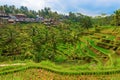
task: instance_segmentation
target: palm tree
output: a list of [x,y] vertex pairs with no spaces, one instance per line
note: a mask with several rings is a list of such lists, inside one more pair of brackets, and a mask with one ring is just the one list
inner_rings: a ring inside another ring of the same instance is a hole
[[114,19],[113,18],[114,22],[114,23],[116,27],[115,27],[113,31],[115,31],[116,30],[119,25],[120,27],[120,9],[116,10],[114,13],[114,17],[113,15]]

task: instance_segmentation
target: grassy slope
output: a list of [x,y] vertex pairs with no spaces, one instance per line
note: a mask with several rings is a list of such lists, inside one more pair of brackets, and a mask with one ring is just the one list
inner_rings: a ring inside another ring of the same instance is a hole
[[61,74],[64,74],[69,75],[67,74],[71,75],[69,74],[78,75],[94,75],[98,74],[100,75],[104,74],[106,75],[111,74],[120,73],[120,69],[119,68],[113,69],[111,68],[113,67],[107,67],[109,68],[105,67],[107,68],[99,67],[99,69],[97,65],[95,70],[95,66],[94,68],[87,64],[88,65],[84,65],[82,66],[78,65],[74,66],[75,65],[70,65],[66,67],[61,65],[56,65],[55,63],[48,61],[42,61],[41,63],[37,63],[29,62],[31,63],[26,63],[26,65],[11,66],[1,67],[0,68],[0,75],[11,73],[17,72],[29,69],[43,69],[53,72]]
[[[18,66],[14,67],[15,66],[9,66],[2,68],[4,67],[0,67],[0,80],[66,80],[64,79],[71,80],[78,80],[83,79],[83,80],[85,79],[90,80],[88,79],[96,80],[103,79],[103,78],[108,80],[110,79],[118,79],[116,80],[120,79],[120,73],[119,75],[120,70],[114,70],[114,69],[112,70],[108,69],[108,71],[106,67],[106,69],[101,71],[102,70],[82,70],[82,67],[76,66],[77,67],[69,65],[69,67],[66,67],[66,68],[62,66],[58,65],[55,64],[49,61],[43,61],[40,63],[36,63],[30,62],[25,64],[27,65]],[[7,73],[12,73],[10,74],[5,74]],[[93,74],[90,74],[91,73]]]

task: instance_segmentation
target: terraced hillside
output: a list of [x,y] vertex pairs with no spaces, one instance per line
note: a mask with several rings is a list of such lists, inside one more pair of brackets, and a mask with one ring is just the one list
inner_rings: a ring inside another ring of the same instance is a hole
[[[40,63],[30,62],[25,63],[25,65],[15,65],[17,66],[12,65],[4,66],[0,66],[0,79],[3,80],[18,80],[43,80],[63,80],[67,79],[72,80],[100,80],[104,78],[104,79],[109,80],[113,79],[114,80],[119,80],[120,78],[119,76],[120,72],[120,68],[119,70],[120,64],[120,39],[119,35],[120,33],[120,29],[119,27],[116,31],[112,31],[114,30],[110,28],[104,28],[100,27],[98,32],[93,28],[92,28],[88,31],[81,32],[80,35],[83,35],[77,38],[75,43],[72,42],[73,39],[69,38],[68,37],[68,41],[66,37],[65,41],[67,41],[70,43],[58,43],[56,48],[55,43],[54,44],[51,49],[51,44],[47,45],[48,50],[44,50],[50,52],[53,47],[53,52],[57,53],[55,55],[54,53],[55,57],[53,55],[53,53],[47,55],[48,59],[44,61],[45,60],[40,61]],[[23,53],[20,57],[21,58],[24,60],[25,57],[31,58],[32,54],[28,53],[26,53],[24,57]],[[19,58],[19,56],[17,57],[16,55],[15,57],[11,56],[6,56],[8,57],[0,56],[6,59],[8,58],[15,59]],[[38,60],[45,56],[43,59],[46,57],[45,53],[41,55],[37,55]],[[75,32],[74,34],[74,30],[71,34],[73,37],[74,39]],[[53,58],[51,58],[51,54],[52,54],[52,56],[56,60],[52,60]],[[37,48],[39,46],[38,44],[40,43],[36,43]],[[44,43],[44,46],[41,47],[46,48]],[[29,43],[32,45],[34,44]],[[34,35],[33,39],[35,37]],[[53,42],[55,39],[53,40],[52,38]],[[28,48],[30,47],[29,45]],[[24,76],[23,74],[24,72]]]
[[95,60],[99,61],[99,63],[103,64],[105,66],[106,64],[106,66],[110,65],[114,66],[112,65],[117,65],[115,64],[119,62],[116,61],[119,61],[119,57],[120,51],[119,52],[120,48],[120,36],[119,38],[120,31],[118,27],[117,31],[113,32],[112,29],[104,28],[99,31],[101,32],[95,32],[91,35],[92,34],[88,34],[82,38],[81,39],[82,42],[86,42],[84,43],[87,44],[85,49],[86,49],[88,53],[92,53],[88,55],[91,55],[94,59]]

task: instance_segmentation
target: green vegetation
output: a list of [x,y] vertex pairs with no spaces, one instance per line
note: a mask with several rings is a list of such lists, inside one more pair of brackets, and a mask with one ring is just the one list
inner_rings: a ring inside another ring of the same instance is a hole
[[[1,28],[0,28],[4,33],[2,36],[8,36],[3,38],[5,39],[3,40],[1,40],[1,46],[4,44],[4,47],[1,47],[1,58],[1,62],[5,61],[11,61],[18,60],[22,61],[27,60],[32,60],[36,62],[41,62],[37,64],[33,62],[28,62],[24,63],[27,65],[10,66],[0,67],[0,72],[1,78],[2,80],[2,76],[10,76],[18,73],[22,73],[22,72],[31,70],[36,69],[42,69],[52,72],[57,73],[57,75],[64,75],[62,76],[71,75],[99,75],[103,76],[104,75],[108,75],[119,74],[119,57],[113,57],[113,56],[118,54],[113,53],[114,50],[112,51],[108,49],[105,49],[96,45],[97,42],[102,40],[92,40],[90,36],[92,35],[90,34],[88,34],[84,36],[77,36],[77,38],[74,42],[74,34],[75,36],[74,30],[71,30],[71,32],[65,34],[65,32],[63,28],[63,33],[61,30],[62,28],[60,27],[51,27],[47,28],[46,26],[36,23],[38,24],[33,24],[32,23],[33,27],[29,26],[32,24],[23,24],[11,25]],[[90,46],[97,50],[101,52],[100,54],[103,55],[105,55],[110,58],[108,58],[107,62],[104,62],[104,58],[103,60],[99,57],[98,52],[95,53],[90,47],[89,49]],[[17,40],[20,40],[16,44],[14,43],[17,47],[15,49],[11,44],[13,45],[13,43],[7,44],[5,44],[7,42],[4,42],[8,40],[11,39],[15,42],[17,42]],[[7,35],[10,32],[4,32],[5,31],[10,29],[12,29],[11,34],[13,35],[13,32],[15,36],[11,36]],[[16,52],[15,52],[18,47],[20,53]],[[83,34],[84,31],[81,32],[77,34]],[[2,53],[5,52],[2,50],[7,50],[7,52],[6,53]],[[12,78],[14,79],[18,78],[16,77]],[[70,36],[65,36],[65,35],[69,35]],[[16,32],[18,32],[18,34],[15,33]],[[96,78],[95,76],[93,79]],[[65,37],[62,36],[64,35]],[[43,61],[46,60],[48,61]],[[51,63],[54,62],[56,63]],[[19,76],[18,79],[20,78]],[[116,78],[117,79],[120,77]],[[46,40],[46,44],[45,42]],[[18,44],[19,42],[19,46]],[[10,46],[10,50],[9,48]]]
[[[67,76],[71,77],[75,79],[76,79],[76,77],[76,76],[80,76],[77,79],[81,79],[83,76],[83,79],[89,77],[87,76],[92,76],[89,78],[93,79],[91,78],[96,79],[100,78],[102,79],[103,77],[107,79],[119,79],[119,75],[120,71],[119,68],[113,69],[111,67],[107,68],[106,67],[103,71],[101,66],[101,70],[93,70],[91,67],[91,70],[89,65],[80,66],[68,65],[70,66],[65,67],[61,65],[60,67],[60,65],[56,65],[56,64],[49,61],[41,61],[43,62],[39,63],[36,64],[32,62],[26,63],[27,64],[22,66],[20,65],[14,66],[10,66],[10,65],[7,67],[0,67],[0,79],[6,79],[4,80],[8,79],[10,80],[14,79],[18,79],[16,78],[21,79],[19,80],[25,79],[27,80],[31,78],[32,80],[37,78],[38,79],[42,79],[51,78],[56,79],[55,75],[58,75],[56,76],[58,77],[57,80],[59,77],[64,78],[62,77],[67,77],[68,80],[68,77]],[[31,72],[33,71],[35,70],[35,72]],[[46,72],[46,77],[45,75]],[[13,75],[18,75],[16,76]],[[84,67],[86,66],[86,68]],[[39,75],[38,73],[39,71]],[[41,75],[42,73],[42,77]],[[53,73],[54,75],[52,75]]]
[[104,54],[108,55],[109,54],[113,52],[110,52],[110,51],[103,48],[99,47],[95,45],[94,41],[90,40],[92,41],[89,41],[90,45]]
[[[25,64],[27,65],[19,65],[13,66],[15,65],[9,65],[5,67],[0,67],[0,73],[1,71],[0,75],[9,74],[7,73],[12,73],[20,71],[23,71],[29,69],[33,69],[31,68],[36,69],[43,69],[53,72],[64,75],[71,75],[69,74],[78,75],[104,75],[111,74],[115,74],[120,72],[119,69],[120,68],[112,69],[111,67],[107,67],[103,69],[103,68],[98,66],[98,68],[101,70],[93,70],[93,68],[89,65],[91,64],[80,66],[76,64],[76,66],[70,65],[65,66],[67,67],[63,67],[66,65],[61,65],[61,66],[49,61],[43,61],[39,63],[35,63],[31,62]],[[110,69],[112,70],[109,70]]]
[[[13,6],[9,6],[5,5],[4,7],[0,6],[0,10],[4,10],[8,13],[11,13],[16,12],[13,14],[22,13],[23,13],[30,17],[35,17],[35,15],[40,15],[46,18],[54,18],[58,21],[60,22],[56,25],[52,26],[54,25],[47,26],[41,23],[27,23],[5,24],[1,24],[0,27],[0,79],[3,80],[3,78],[6,80],[8,79],[13,80],[25,80],[36,79],[36,80],[40,79],[42,75],[40,75],[43,71],[43,74],[47,73],[48,77],[45,76],[47,75],[43,75],[47,79],[53,79],[57,80],[59,78],[62,80],[71,78],[72,80],[77,79],[74,77],[78,77],[78,79],[87,79],[91,74],[91,79],[95,80],[99,78],[96,78],[100,76],[103,78],[108,79],[120,79],[120,77],[118,77],[120,73],[120,68],[119,70],[120,64],[120,40],[120,32],[119,23],[120,25],[119,16],[120,11],[118,9],[114,14],[114,15],[103,17],[101,16],[93,18],[88,16],[83,15],[80,13],[74,13],[70,12],[68,16],[59,14],[50,10],[50,8],[46,8],[43,10],[37,12],[35,11],[28,10],[27,7],[22,6],[20,9],[17,9]],[[10,11],[11,8],[13,8],[13,12]],[[59,21],[60,18],[63,21]],[[105,20],[109,20],[107,21],[105,23]],[[38,71],[38,74],[35,72]],[[18,74],[19,74],[21,75],[19,77]],[[12,76],[17,75],[16,77]],[[24,76],[23,73],[25,73],[25,74]],[[12,63],[10,64],[7,63]],[[25,76],[26,75],[27,79]],[[118,75],[116,76],[113,75]],[[30,77],[33,76],[32,78]],[[53,77],[50,76],[55,76]]]

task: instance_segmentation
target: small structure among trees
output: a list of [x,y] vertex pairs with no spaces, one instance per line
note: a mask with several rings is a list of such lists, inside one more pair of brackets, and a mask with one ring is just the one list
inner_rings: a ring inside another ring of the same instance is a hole
[[44,19],[42,23],[46,25],[47,26],[52,26],[50,25],[54,26],[58,24],[58,21],[54,19],[50,19],[52,18],[48,19]]
[[9,17],[5,12],[6,11],[0,11],[0,24],[7,23],[7,21]]
[[16,22],[24,22],[27,17],[25,14],[19,14],[21,13],[15,15],[16,19]]

